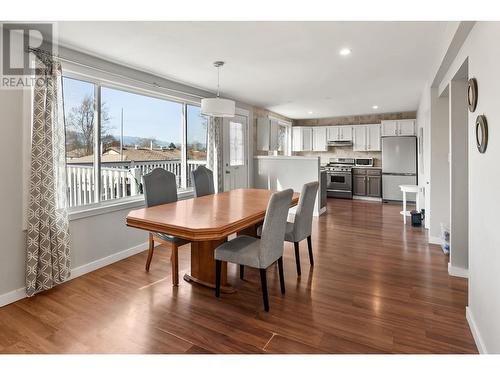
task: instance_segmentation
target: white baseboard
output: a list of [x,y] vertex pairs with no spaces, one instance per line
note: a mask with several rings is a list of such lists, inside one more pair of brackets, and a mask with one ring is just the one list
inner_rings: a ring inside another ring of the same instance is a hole
[[[148,247],[148,243],[146,242],[133,247],[113,254],[78,267],[72,269],[70,278],[68,280],[73,279],[108,265],[142,252]],[[4,294],[0,295],[0,307],[4,306],[24,298],[26,297],[25,288],[23,287]]]
[[24,298],[26,297],[26,291],[24,287],[23,287],[4,294],[0,295],[0,307],[7,305]]
[[469,306],[467,306],[466,309],[466,318],[469,325],[469,327],[473,336],[475,343],[480,354],[488,354],[488,352],[479,332],[476,324],[471,310]]
[[382,198],[371,197],[367,196],[361,196],[353,195],[352,199],[355,200],[363,200],[367,201],[382,202]]
[[429,234],[428,239],[428,243],[439,245],[441,245],[441,239],[440,237],[430,236]]
[[147,249],[148,243],[146,242],[133,247],[113,254],[78,267],[72,269],[70,278],[68,280],[76,278],[85,274],[106,266],[139,253]]
[[468,269],[465,269],[460,267],[452,266],[451,263],[448,263],[448,274],[452,276],[466,278],[468,278]]
[[319,211],[315,211],[313,212],[313,216],[317,216],[316,217],[321,215],[326,212],[327,209],[326,206],[324,207],[319,209]]

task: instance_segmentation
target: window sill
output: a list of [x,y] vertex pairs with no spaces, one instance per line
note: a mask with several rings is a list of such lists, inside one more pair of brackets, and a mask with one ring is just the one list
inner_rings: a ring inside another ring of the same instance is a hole
[[[69,221],[77,220],[123,210],[129,210],[144,207],[144,195],[139,195],[141,196],[126,198],[91,205],[71,208],[69,212]],[[188,199],[194,197],[194,193],[193,190],[178,191],[178,200]]]

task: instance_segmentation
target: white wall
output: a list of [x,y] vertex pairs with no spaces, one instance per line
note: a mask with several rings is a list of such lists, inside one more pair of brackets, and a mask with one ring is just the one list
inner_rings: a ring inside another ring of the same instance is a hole
[[0,89],[0,130],[2,135],[0,139],[0,158],[3,162],[0,184],[0,206],[2,210],[0,217],[0,295],[24,286],[25,244],[25,237],[22,231],[23,218],[22,209],[23,192],[22,188],[22,150],[23,96],[22,90],[14,90]]
[[[471,31],[440,85],[440,89],[446,87],[468,57],[469,77],[475,77],[478,82],[478,105],[475,112],[468,115],[469,189],[469,303],[467,314],[470,325],[480,352],[500,353],[500,247],[499,224],[500,200],[497,195],[500,184],[500,170],[499,166],[500,154],[500,45],[500,22],[478,22]],[[480,155],[475,144],[475,119],[480,114],[486,115],[489,127],[489,141],[486,153]]]
[[433,243],[440,235],[440,223],[449,225],[449,214],[450,210],[449,201],[449,166],[448,162],[449,146],[449,105],[448,98],[438,96],[437,88],[431,88],[430,93],[430,167],[430,180],[429,237]]
[[450,82],[449,89],[449,101],[450,119],[449,123],[450,167],[450,249],[449,269],[451,274],[460,275],[466,275],[468,267],[468,151],[468,117],[467,100],[466,96],[467,92],[467,81],[464,79],[455,79]]
[[[424,203],[427,218],[425,221],[425,225],[426,229],[429,229],[430,219],[430,198],[431,194],[430,189],[430,145],[431,147],[430,136],[431,108],[430,95],[430,86],[426,85],[422,93],[420,100],[416,118],[417,120],[417,134],[419,138],[418,149],[418,163],[419,167],[418,172],[418,177],[419,185],[424,188],[422,193],[420,193],[420,201]],[[423,139],[420,141],[420,135],[423,134]]]
[[[292,188],[296,192],[300,193],[304,184],[314,181],[319,181],[320,177],[320,161],[319,157],[283,156],[256,156],[254,159],[254,186],[258,188],[276,190],[280,191],[288,188]],[[314,209],[314,216],[320,215],[319,202],[319,197],[320,191],[318,191]]]

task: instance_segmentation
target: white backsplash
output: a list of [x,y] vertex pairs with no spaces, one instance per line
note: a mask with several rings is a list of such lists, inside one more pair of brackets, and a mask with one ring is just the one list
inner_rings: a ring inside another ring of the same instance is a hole
[[382,153],[380,151],[368,152],[361,152],[353,151],[351,147],[329,147],[328,151],[316,152],[309,151],[307,152],[293,152],[293,155],[310,156],[319,156],[321,164],[325,164],[328,163],[330,158],[346,157],[347,158],[374,158],[374,166],[381,167],[382,163],[381,158]]

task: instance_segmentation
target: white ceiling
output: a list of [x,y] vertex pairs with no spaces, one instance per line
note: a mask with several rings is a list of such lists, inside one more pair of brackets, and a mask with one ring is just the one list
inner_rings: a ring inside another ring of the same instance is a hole
[[[368,113],[416,110],[423,85],[430,79],[438,61],[442,56],[447,22],[60,22],[58,31],[60,43],[109,60],[138,68],[174,80],[213,91],[216,87],[216,71],[211,64],[216,60],[225,60],[226,64],[221,72],[222,95],[266,108],[291,118],[314,118]],[[352,48],[352,55],[340,57],[339,50],[344,47]],[[379,110],[373,110],[372,105],[379,105]]]

